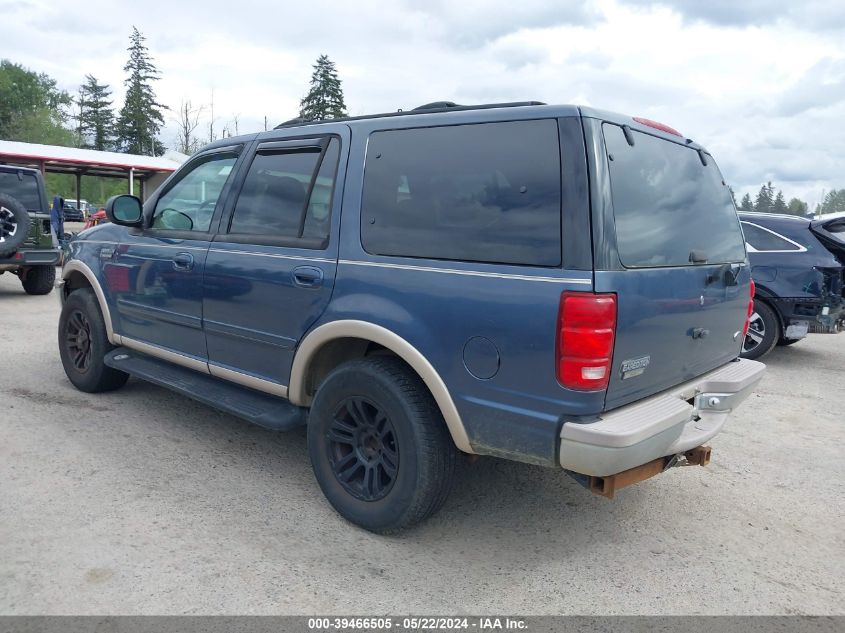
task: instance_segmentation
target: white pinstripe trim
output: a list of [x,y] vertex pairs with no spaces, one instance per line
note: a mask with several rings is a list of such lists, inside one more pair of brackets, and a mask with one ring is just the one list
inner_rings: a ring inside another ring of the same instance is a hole
[[524,281],[535,281],[553,283],[563,283],[585,285],[592,285],[592,280],[587,278],[564,278],[509,274],[489,272],[439,268],[388,263],[351,260],[339,260],[340,264],[420,271],[470,276],[519,280]]

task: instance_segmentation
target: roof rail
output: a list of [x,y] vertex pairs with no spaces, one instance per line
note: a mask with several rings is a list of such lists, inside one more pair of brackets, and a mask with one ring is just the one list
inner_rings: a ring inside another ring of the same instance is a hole
[[461,105],[448,101],[438,101],[419,106],[409,111],[403,111],[348,117],[343,117],[321,120],[308,120],[301,117],[293,118],[278,125],[273,129],[282,129],[288,127],[360,120],[398,116],[418,115],[445,112],[515,107],[547,105],[545,102],[533,101],[498,103],[470,105]]

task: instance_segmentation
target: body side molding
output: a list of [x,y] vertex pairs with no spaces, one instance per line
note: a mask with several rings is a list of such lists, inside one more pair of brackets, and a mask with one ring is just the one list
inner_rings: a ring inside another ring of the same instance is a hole
[[293,361],[288,396],[292,403],[299,406],[309,406],[310,399],[306,391],[306,377],[311,361],[322,346],[333,340],[343,338],[354,338],[366,340],[379,344],[395,353],[411,366],[422,379],[432,394],[443,415],[454,442],[458,449],[467,453],[473,453],[465,428],[452,398],[443,380],[428,360],[406,340],[388,329],[368,322],[357,320],[338,320],[321,325],[306,335],[299,346]]

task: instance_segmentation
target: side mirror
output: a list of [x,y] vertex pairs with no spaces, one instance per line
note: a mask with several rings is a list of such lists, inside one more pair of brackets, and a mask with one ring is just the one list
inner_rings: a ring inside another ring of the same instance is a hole
[[107,201],[105,209],[108,219],[115,224],[133,227],[140,227],[142,222],[142,204],[139,198],[129,195],[118,195],[112,197]]

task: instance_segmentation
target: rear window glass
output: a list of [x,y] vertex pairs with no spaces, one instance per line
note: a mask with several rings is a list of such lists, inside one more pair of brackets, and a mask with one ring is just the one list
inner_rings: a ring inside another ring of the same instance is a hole
[[41,203],[39,198],[37,181],[34,175],[30,173],[20,172],[11,172],[0,171],[0,192],[11,196],[21,202],[28,211],[41,211]]
[[743,221],[742,226],[746,241],[751,247],[757,251],[795,251],[802,250],[800,246],[792,241],[773,232],[763,227]]
[[621,127],[606,123],[603,127],[608,152],[612,197],[620,259],[625,267],[653,267],[691,265],[691,253],[704,254],[708,263],[740,262],[745,258],[744,241],[730,193],[711,157],[706,156],[707,166],[703,165],[697,150],[643,133],[632,131],[634,146],[629,145]]
[[362,200],[362,244],[368,252],[375,254],[451,260],[545,266],[556,266],[561,264],[561,173],[557,124],[553,119],[385,131],[372,133],[368,146]]

